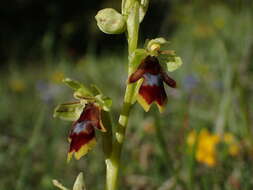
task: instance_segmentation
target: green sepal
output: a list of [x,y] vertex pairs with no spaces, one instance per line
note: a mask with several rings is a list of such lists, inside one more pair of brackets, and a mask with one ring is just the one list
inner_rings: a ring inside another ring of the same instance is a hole
[[94,95],[103,94],[100,88],[99,89],[96,85],[92,84],[91,86],[91,90]]
[[105,96],[101,94],[100,94],[96,96],[95,97],[96,103],[98,103],[101,108],[105,111],[110,111],[112,104],[112,100],[108,97]]
[[130,57],[130,63],[131,71],[132,71],[131,73],[135,71],[143,59],[148,56],[148,54],[146,50],[144,49],[136,49],[132,54]]
[[[132,74],[138,67],[143,59],[148,56],[148,52],[144,49],[136,49],[130,57],[130,66],[131,70],[130,73]],[[134,85],[134,91],[132,101],[131,103],[134,104],[136,100],[138,93],[140,87],[143,81],[141,80],[139,80],[139,81],[133,84],[130,85]]]
[[95,98],[94,96],[96,102],[101,106],[104,111],[110,111],[110,109],[112,105],[112,100],[108,97],[104,95],[103,94],[101,89],[100,89],[95,85],[91,85],[91,89],[92,91],[95,96]]
[[[73,93],[74,98],[78,99],[80,105],[84,105],[90,102],[93,102],[99,104],[100,107],[105,111],[109,111],[112,105],[112,100],[103,94],[101,90],[95,85],[91,85],[89,88],[84,86],[79,82],[68,78],[63,80],[63,82],[74,90],[74,95]],[[63,118],[68,118],[68,114],[71,119],[73,114],[75,113],[71,113],[71,111],[72,107],[67,104],[62,104],[56,108],[54,116],[59,116],[56,113],[57,109],[61,108],[64,110],[68,110],[68,107],[70,107],[70,113],[64,113]],[[64,119],[67,120],[72,120],[70,119]]]
[[63,81],[64,83],[75,91],[74,93],[74,97],[78,99],[79,99],[78,96],[87,97],[85,96],[89,97],[93,96],[93,95],[89,88],[85,87],[84,85],[77,81],[73,80],[69,78],[65,78]]
[[81,112],[83,111],[84,105],[79,102],[70,102],[72,103],[67,103],[61,104],[56,107],[54,111],[53,117],[59,118],[63,120],[73,121],[77,120],[80,116]]
[[182,59],[178,56],[174,56],[176,57],[171,58],[171,60],[167,62],[166,61],[167,69],[169,72],[172,72],[176,70],[180,67],[181,67],[182,63],[183,65]]

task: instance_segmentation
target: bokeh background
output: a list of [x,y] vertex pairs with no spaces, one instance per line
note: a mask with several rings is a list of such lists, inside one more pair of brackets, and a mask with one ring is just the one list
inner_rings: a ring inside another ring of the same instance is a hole
[[[121,185],[119,189],[124,190],[238,190],[253,190],[253,136],[252,132],[253,122],[253,7],[251,0],[151,0],[149,10],[141,26],[139,48],[143,45],[146,38],[164,37],[171,41],[171,46],[182,58],[184,65],[178,70],[170,74],[179,83],[176,90],[167,88],[169,100],[166,111],[163,115],[158,114],[155,106],[146,114],[139,105],[135,105],[127,131],[127,142],[124,147]],[[125,35],[107,35],[100,32],[96,25],[94,17],[99,9],[107,7],[120,8],[120,2],[116,0],[77,0],[73,1],[27,0],[12,0],[1,2],[0,11],[0,61],[0,190],[43,190],[54,190],[51,179],[58,179],[70,189],[77,174],[83,170],[88,190],[98,190],[103,189],[105,167],[100,142],[87,156],[79,161],[72,160],[68,165],[66,159],[68,147],[67,136],[72,123],[53,119],[53,108],[58,104],[72,100],[72,91],[62,84],[61,80],[66,76],[83,82],[96,84],[109,96],[113,99],[113,118],[117,119],[123,96],[126,79],[127,49]]]

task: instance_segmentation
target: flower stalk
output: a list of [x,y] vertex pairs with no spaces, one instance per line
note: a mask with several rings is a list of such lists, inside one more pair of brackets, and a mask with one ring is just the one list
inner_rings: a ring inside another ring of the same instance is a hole
[[[113,143],[113,149],[110,158],[106,160],[106,170],[107,175],[106,180],[106,190],[115,190],[117,189],[120,164],[121,156],[122,149],[125,137],[126,128],[127,126],[130,113],[134,96],[134,92],[136,84],[127,84],[124,97],[124,101],[122,107],[115,133],[115,139]],[[138,41],[139,25],[139,1],[131,1],[134,2],[133,8],[129,15],[127,19],[127,25],[128,51],[128,78],[133,71],[132,61],[131,60],[131,56],[137,48]]]

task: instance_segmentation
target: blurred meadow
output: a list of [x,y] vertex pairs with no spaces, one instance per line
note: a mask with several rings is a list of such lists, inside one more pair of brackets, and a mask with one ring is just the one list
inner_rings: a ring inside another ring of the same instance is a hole
[[[137,103],[132,111],[122,158],[121,190],[253,190],[253,84],[253,6],[251,0],[217,0],[213,1],[203,0],[190,1],[184,0],[151,0],[150,9],[141,26],[139,48],[143,45],[146,38],[165,37],[171,42],[170,48],[175,50],[182,59],[184,64],[181,68],[170,74],[178,83],[178,89],[166,88],[168,96],[168,104],[164,114],[159,114],[155,106],[146,114]],[[38,1],[23,0],[4,3],[0,9],[2,17],[0,40],[1,42],[0,99],[0,190],[50,190],[57,189],[51,184],[52,179],[57,179],[68,187],[71,187],[76,176],[80,171],[84,172],[85,180],[88,190],[98,190],[103,189],[105,169],[100,140],[90,153],[79,161],[73,160],[68,164],[66,163],[68,147],[67,137],[72,123],[52,118],[54,107],[60,103],[72,100],[72,91],[61,82],[64,77],[75,79],[87,84],[93,83],[100,87],[113,101],[113,120],[117,120],[127,78],[127,49],[124,35],[109,36],[104,34],[97,29],[94,16],[101,7],[113,6],[119,8],[119,2],[115,0],[66,2]]]

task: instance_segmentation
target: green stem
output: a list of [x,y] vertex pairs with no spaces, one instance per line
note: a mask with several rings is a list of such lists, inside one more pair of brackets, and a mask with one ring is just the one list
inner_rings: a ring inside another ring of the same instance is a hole
[[117,189],[119,169],[120,167],[120,161],[122,148],[124,141],[125,137],[125,133],[128,122],[129,115],[131,110],[131,98],[134,91],[134,86],[132,85],[127,85],[124,101],[121,113],[119,119],[115,134],[115,140],[113,144],[113,151],[109,159],[106,159],[107,174],[106,185],[106,189],[109,190],[115,190]]
[[[127,84],[125,92],[124,100],[123,104],[116,129],[115,134],[115,139],[113,143],[113,148],[111,156],[106,160],[106,168],[107,172],[106,181],[106,190],[116,190],[118,183],[118,178],[120,166],[121,154],[124,141],[125,137],[126,128],[127,126],[130,113],[132,107],[132,103],[134,98],[134,93],[136,84]],[[137,0],[133,0],[134,3],[130,12],[127,19],[127,31],[129,58],[128,75],[129,77],[132,72],[131,57],[132,53],[136,50],[138,41],[139,21],[139,3]]]
[[102,133],[102,138],[103,150],[105,158],[105,160],[109,158],[111,154],[112,150],[112,129],[113,123],[111,117],[110,112],[102,112],[103,123],[104,123],[107,128],[106,127],[107,131],[104,133]]

